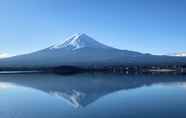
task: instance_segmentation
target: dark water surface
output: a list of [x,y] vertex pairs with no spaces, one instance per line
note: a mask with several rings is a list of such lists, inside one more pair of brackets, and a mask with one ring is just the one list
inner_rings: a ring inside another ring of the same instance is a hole
[[97,74],[81,74],[64,76],[60,75],[50,74],[0,74],[0,118],[125,118],[186,118],[186,76],[178,75],[124,75],[102,74]]

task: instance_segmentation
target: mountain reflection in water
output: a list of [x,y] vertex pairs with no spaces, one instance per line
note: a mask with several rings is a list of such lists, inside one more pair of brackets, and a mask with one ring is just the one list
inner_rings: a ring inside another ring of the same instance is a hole
[[[0,75],[0,84],[0,88],[4,88],[8,87],[12,85],[21,86],[32,88],[42,91],[52,96],[55,96],[63,98],[67,100],[72,106],[76,108],[81,107],[85,107],[94,102],[102,97],[115,92],[122,90],[128,90],[138,88],[145,86],[150,86],[154,84],[165,84],[178,83],[182,84],[186,82],[186,78],[183,76],[179,76],[175,75],[177,79],[175,79],[174,75],[133,75],[113,75],[101,74],[97,74],[91,73],[93,74],[79,74],[70,76],[66,76],[50,74],[26,74],[4,75]],[[2,82],[5,84],[1,84]]]
[[0,74],[0,105],[1,103],[0,113],[1,113],[0,117],[5,118],[42,118],[40,117],[49,118],[114,118],[119,118],[123,117],[132,118],[137,118],[141,117],[146,118],[161,118],[168,117],[174,118],[179,116],[185,118],[186,114],[186,105],[185,101],[186,95],[186,77],[183,75],[125,75],[111,74],[89,73],[70,75],[42,74],[37,73],[33,74],[29,73],[25,74]]

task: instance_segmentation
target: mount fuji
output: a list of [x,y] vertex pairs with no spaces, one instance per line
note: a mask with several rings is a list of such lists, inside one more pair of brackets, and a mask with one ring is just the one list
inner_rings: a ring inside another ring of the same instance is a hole
[[186,59],[185,57],[167,56],[164,55],[160,56],[148,54],[145,54],[137,52],[117,49],[103,44],[97,41],[85,34],[76,34],[68,38],[61,44],[56,44],[44,49],[29,54],[19,55],[21,56],[16,56],[4,59],[0,59],[0,68],[9,68],[13,67],[14,68],[18,67],[25,68],[47,68],[52,67],[67,66],[71,66],[85,68],[101,68],[107,66],[121,66],[119,65],[127,66],[131,65],[135,66],[140,65],[159,65],[182,64],[186,64]]

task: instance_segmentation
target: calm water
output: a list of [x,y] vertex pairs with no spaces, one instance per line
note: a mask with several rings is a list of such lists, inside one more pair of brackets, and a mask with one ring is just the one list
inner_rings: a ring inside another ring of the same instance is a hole
[[68,76],[64,76],[52,74],[0,74],[0,118],[125,118],[173,118],[186,118],[186,76],[176,75],[133,75],[129,76],[125,75],[83,74],[74,75]]

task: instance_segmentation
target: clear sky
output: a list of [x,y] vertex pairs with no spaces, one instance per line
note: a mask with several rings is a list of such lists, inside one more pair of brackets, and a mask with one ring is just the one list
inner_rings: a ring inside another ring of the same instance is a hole
[[0,0],[0,52],[5,52],[14,55],[35,51],[49,46],[58,42],[63,42],[65,38],[75,33],[85,33],[97,40],[105,44],[122,49],[138,51],[146,53],[161,54],[167,54],[182,51],[186,51],[186,0]]

